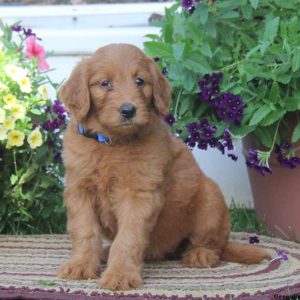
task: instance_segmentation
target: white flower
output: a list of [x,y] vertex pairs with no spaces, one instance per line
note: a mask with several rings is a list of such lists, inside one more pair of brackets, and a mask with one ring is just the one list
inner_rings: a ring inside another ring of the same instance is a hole
[[21,67],[19,67],[15,65],[6,65],[4,68],[5,71],[7,75],[8,76],[14,81],[18,82],[19,81],[23,78],[27,76],[27,71]]
[[9,130],[11,130],[15,128],[15,120],[12,116],[8,116],[3,122],[4,127]]
[[31,148],[34,149],[42,145],[43,141],[41,132],[37,129],[36,129],[32,131],[28,137],[27,140],[30,145]]
[[28,77],[24,77],[19,80],[18,81],[19,87],[20,85],[20,90],[25,93],[31,93],[32,90],[31,85],[30,79]]
[[26,111],[25,107],[20,104],[16,104],[11,107],[11,113],[15,119],[20,119],[24,118]]
[[0,125],[0,141],[6,139],[7,137],[7,129],[2,125]]
[[5,111],[4,110],[0,108],[0,123],[3,123],[5,119]]
[[39,86],[38,91],[41,96],[41,97],[43,100],[47,100],[48,98],[48,93],[46,87],[44,85],[40,85],[42,86]]

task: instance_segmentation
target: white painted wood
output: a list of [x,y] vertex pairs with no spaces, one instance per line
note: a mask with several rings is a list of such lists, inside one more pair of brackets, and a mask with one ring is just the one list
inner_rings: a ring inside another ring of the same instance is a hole
[[75,30],[58,30],[52,29],[46,30],[36,29],[35,31],[37,35],[43,37],[42,43],[46,49],[54,51],[54,55],[66,55],[71,52],[72,53],[78,52],[80,56],[83,53],[91,53],[100,47],[112,43],[130,43],[141,48],[143,47],[143,42],[146,40],[145,35],[150,33],[155,34],[159,33],[159,28],[147,26],[149,27],[142,27],[128,28],[124,27],[116,28],[107,28],[91,29],[87,30],[83,29]]

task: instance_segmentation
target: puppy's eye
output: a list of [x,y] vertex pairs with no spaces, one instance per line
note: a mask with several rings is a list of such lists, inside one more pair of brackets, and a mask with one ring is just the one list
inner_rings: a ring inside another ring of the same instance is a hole
[[105,80],[101,82],[101,86],[107,88],[111,88],[112,86],[111,82],[109,80]]
[[137,86],[142,86],[144,84],[144,80],[140,78],[136,78],[135,82]]

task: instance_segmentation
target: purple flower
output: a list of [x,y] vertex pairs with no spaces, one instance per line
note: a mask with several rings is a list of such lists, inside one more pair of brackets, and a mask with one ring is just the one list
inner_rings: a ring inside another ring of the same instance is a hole
[[225,120],[231,123],[241,124],[240,123],[243,116],[244,103],[241,97],[233,94],[231,93],[224,93],[215,100],[214,104],[217,110],[217,114],[220,119]]
[[277,251],[277,255],[280,259],[284,260],[288,260],[288,258],[287,254],[283,251]]
[[31,28],[25,29],[27,28],[23,28],[23,32],[26,37],[33,36],[33,35],[36,36],[36,34],[32,32],[32,29]]
[[182,3],[182,7],[186,9],[189,9],[193,4],[193,0],[183,0]]
[[222,82],[223,74],[221,73],[215,73],[211,74],[206,74],[198,83],[201,92],[200,94],[204,101],[206,101],[208,104],[213,105],[212,97],[218,95],[220,92],[220,87],[219,87],[221,80]]
[[231,158],[233,161],[237,161],[238,160],[238,156],[234,153],[228,153],[227,156]]
[[22,26],[20,25],[15,25],[17,26],[13,26],[11,27],[12,31],[19,32],[22,30]]
[[195,6],[193,5],[189,7],[188,10],[189,14],[192,15],[193,14],[195,10]]
[[163,75],[166,76],[168,75],[168,69],[165,67],[163,67],[162,72]]
[[260,156],[260,151],[256,149],[252,148],[249,148],[248,151],[248,156],[246,160],[246,165],[250,168],[252,168],[264,176],[266,174],[271,174],[273,173],[268,164],[264,162]]
[[171,114],[169,114],[166,118],[165,116],[165,120],[171,127],[175,122],[175,117]]
[[256,236],[250,236],[249,238],[249,242],[250,244],[254,244],[259,243],[259,238]]
[[[212,148],[217,148],[223,155],[227,149],[227,151],[233,150],[233,146],[232,139],[231,135],[227,129],[225,128],[221,136],[217,137],[215,136],[217,129],[215,126],[210,125],[207,119],[203,119],[198,122],[194,122],[187,125],[187,129],[189,134],[189,136],[185,141],[187,145],[191,148],[197,147],[202,150],[207,150],[209,145]],[[237,160],[237,156],[233,153],[229,153],[228,156],[234,160]]]
[[279,250],[281,251],[277,251],[277,256],[270,261],[270,263],[271,263],[278,260],[288,260],[288,256],[286,252]]
[[281,144],[276,146],[275,148],[275,152],[277,155],[277,159],[281,166],[289,169],[293,169],[299,166],[300,166],[300,158],[296,156],[291,156],[292,150],[292,146],[286,141],[282,141]]

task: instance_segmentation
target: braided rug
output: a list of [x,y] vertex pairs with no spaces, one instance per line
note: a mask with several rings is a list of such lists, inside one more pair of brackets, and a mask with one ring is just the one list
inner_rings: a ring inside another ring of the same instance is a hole
[[[102,289],[96,284],[96,280],[78,281],[59,280],[56,275],[59,266],[70,257],[70,242],[66,235],[48,235],[16,236],[0,235],[0,299],[108,299],[131,299],[135,300],[144,299],[237,299],[293,299],[300,299],[300,244],[264,236],[259,236],[259,245],[270,251],[275,258],[277,251],[283,251],[288,255],[288,260],[276,260],[271,263],[265,261],[256,265],[245,265],[223,262],[217,267],[209,269],[196,269],[183,267],[179,261],[169,261],[146,263],[143,271],[144,284],[142,288],[126,292],[115,293]],[[231,239],[247,244],[249,243],[249,233],[233,233]],[[287,298],[282,296],[292,296],[297,298]]]

